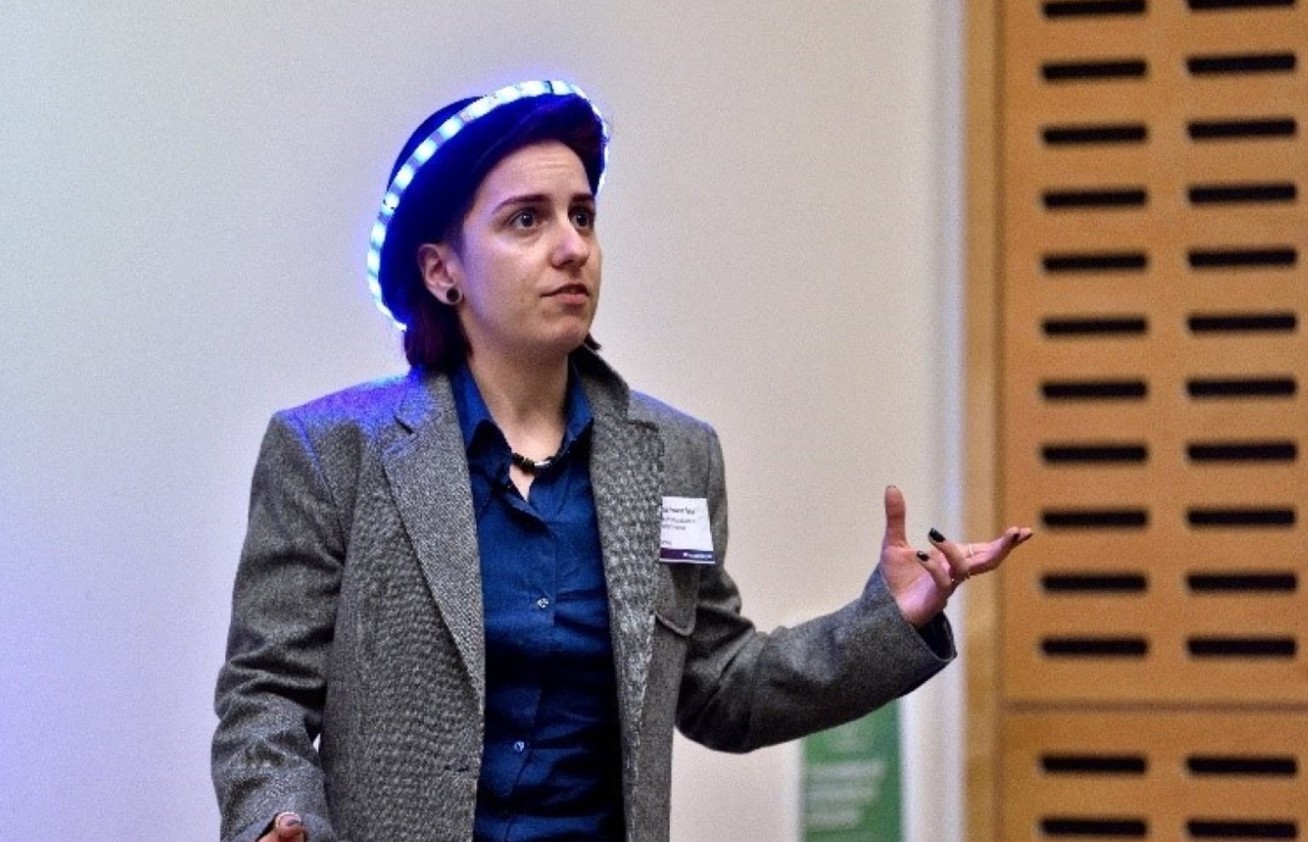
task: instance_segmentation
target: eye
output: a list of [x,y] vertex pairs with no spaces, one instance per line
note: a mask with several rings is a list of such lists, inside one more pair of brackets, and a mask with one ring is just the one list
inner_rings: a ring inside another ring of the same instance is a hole
[[520,229],[527,229],[535,227],[539,221],[539,217],[537,213],[534,209],[526,208],[517,212],[510,218],[509,222],[512,227]]
[[596,214],[594,208],[587,206],[577,206],[572,209],[571,214],[572,223],[577,227],[581,229],[590,229],[594,227]]

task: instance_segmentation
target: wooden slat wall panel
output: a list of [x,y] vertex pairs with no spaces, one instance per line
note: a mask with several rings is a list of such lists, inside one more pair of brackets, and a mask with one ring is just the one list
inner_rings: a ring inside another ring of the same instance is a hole
[[[1000,452],[1003,521],[1036,523],[1042,533],[1027,559],[1001,580],[1001,692],[1012,702],[1308,702],[1308,529],[1308,460],[1301,451],[1308,422],[1308,347],[1302,319],[1308,314],[1308,158],[1302,138],[1308,127],[1308,15],[1300,5],[1197,11],[1181,0],[1145,3],[1140,14],[1047,16],[1045,2],[1002,3],[1003,45],[1001,139],[1002,378]],[[1194,589],[1188,576],[1203,573],[1247,576],[1222,588]],[[1208,139],[1203,132],[1230,131],[1232,122],[1244,123],[1245,137]],[[1258,585],[1282,574],[1279,590]]]
[[1009,716],[1003,729],[1005,786],[1026,794],[1006,807],[1001,839],[1010,842],[1029,840],[1146,839],[1150,840],[1233,839],[1303,839],[1308,833],[1308,715],[1201,713],[1180,717],[1166,713],[1058,713]]
[[[983,595],[982,621],[997,643],[982,672],[998,701],[970,723],[985,743],[971,752],[971,839],[1308,839],[1308,452],[1308,145],[1308,11],[1303,0],[989,0],[976,6],[993,19],[993,40],[995,87],[972,86],[994,113],[995,156],[974,158],[973,178],[994,200],[968,204],[993,231],[993,246],[973,249],[985,263],[970,272],[993,305],[995,357],[977,363],[996,387],[994,468],[981,473],[995,488],[995,524],[1031,523],[1040,535]],[[1207,774],[1186,764],[1195,757],[1227,761],[1226,774]],[[1252,756],[1254,774],[1234,762]]]

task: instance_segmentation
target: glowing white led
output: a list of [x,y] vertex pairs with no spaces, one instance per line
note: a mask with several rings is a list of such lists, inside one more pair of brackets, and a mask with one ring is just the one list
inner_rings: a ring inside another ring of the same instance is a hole
[[[459,129],[464,127],[463,118],[456,114],[441,124],[441,128],[436,129],[437,135],[441,136],[441,140],[437,141],[436,145],[439,146],[445,141],[450,139],[459,133]],[[436,148],[431,151],[436,153]]]
[[413,159],[415,162],[415,166],[420,166],[426,162],[437,149],[438,143],[432,138],[428,138],[416,148],[413,154]]
[[421,168],[443,144],[451,139],[470,123],[500,106],[522,99],[545,95],[576,95],[588,103],[599,122],[604,143],[601,172],[597,184],[597,193],[602,186],[608,163],[609,126],[598,110],[580,88],[560,80],[532,80],[505,87],[474,101],[446,120],[428,137],[420,143],[392,180],[383,199],[381,208],[370,234],[370,247],[367,254],[368,286],[378,308],[402,331],[405,327],[384,304],[380,280],[381,249],[385,241],[389,224],[394,215],[403,194]]

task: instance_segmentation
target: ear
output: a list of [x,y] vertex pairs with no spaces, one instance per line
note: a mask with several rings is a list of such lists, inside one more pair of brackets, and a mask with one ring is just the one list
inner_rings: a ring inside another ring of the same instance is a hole
[[461,269],[456,251],[446,243],[424,243],[417,249],[417,261],[425,287],[439,301],[448,303],[451,289],[456,288],[461,277]]

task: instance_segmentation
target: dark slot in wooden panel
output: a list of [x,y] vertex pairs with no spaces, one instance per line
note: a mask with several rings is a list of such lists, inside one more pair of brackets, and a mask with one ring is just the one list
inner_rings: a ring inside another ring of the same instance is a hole
[[1048,210],[1132,208],[1144,207],[1147,201],[1147,192],[1141,188],[1104,188],[1102,189],[1070,189],[1045,191],[1042,196],[1044,207]]
[[1144,575],[1136,573],[1060,573],[1056,574],[1045,574],[1040,578],[1044,591],[1054,594],[1131,594],[1144,593],[1147,589],[1147,580]]
[[1274,182],[1270,183],[1213,184],[1191,186],[1188,190],[1189,201],[1195,205],[1257,203],[1294,202],[1297,198],[1297,186],[1292,182]]
[[1140,59],[1121,60],[1081,61],[1069,62],[1048,62],[1043,64],[1041,70],[1043,78],[1050,82],[1081,81],[1094,81],[1110,79],[1135,78],[1143,78],[1147,71],[1147,63]]
[[1293,658],[1297,653],[1297,640],[1292,637],[1254,637],[1192,637],[1187,639],[1187,650],[1191,656],[1203,658]]
[[1045,836],[1064,838],[1086,837],[1145,838],[1148,832],[1148,823],[1143,819],[1137,818],[1087,817],[1050,817],[1041,819],[1040,826]]
[[1042,259],[1042,265],[1045,271],[1051,273],[1124,272],[1144,271],[1148,265],[1148,255],[1143,252],[1088,252],[1084,253],[1059,253],[1045,255]]
[[1142,15],[1146,9],[1146,0],[1050,0],[1043,4],[1044,15],[1049,18],[1124,15]]
[[1297,0],[1188,0],[1188,7],[1195,11],[1220,10],[1234,10],[1254,8],[1283,7],[1293,7]]
[[1051,464],[1084,463],[1096,464],[1111,463],[1144,463],[1148,456],[1148,449],[1144,444],[1124,443],[1112,443],[1110,444],[1056,444],[1046,445],[1041,448],[1041,454],[1044,461]]
[[1292,312],[1264,313],[1196,314],[1188,317],[1187,322],[1190,331],[1197,334],[1206,333],[1294,332],[1297,328],[1297,315]]
[[1293,397],[1297,391],[1297,381],[1292,377],[1253,377],[1249,378],[1192,378],[1187,381],[1187,391],[1190,397],[1198,398]]
[[1046,381],[1041,387],[1043,397],[1048,400],[1137,400],[1147,397],[1147,384],[1142,380],[1089,380],[1087,381]]
[[1240,573],[1189,573],[1186,578],[1187,585],[1191,591],[1203,594],[1228,593],[1293,593],[1297,591],[1297,574],[1290,572],[1244,572]]
[[1147,770],[1147,759],[1142,755],[1057,754],[1059,755],[1041,755],[1041,767],[1044,772],[1052,774],[1125,775],[1144,775]]
[[1187,126],[1189,137],[1193,140],[1224,140],[1231,139],[1293,137],[1297,134],[1297,121],[1293,118],[1278,117],[1274,118],[1262,118],[1190,121]]
[[1143,528],[1147,525],[1148,517],[1147,510],[1140,508],[1087,508],[1085,509],[1052,509],[1044,510],[1041,515],[1042,523],[1049,528],[1104,529],[1134,529]]
[[1284,839],[1295,840],[1299,838],[1297,822],[1291,821],[1227,820],[1209,820],[1193,819],[1186,822],[1187,831],[1192,839],[1217,839],[1240,840]]
[[1200,776],[1245,776],[1268,777],[1295,777],[1298,773],[1297,759],[1292,756],[1192,755],[1186,758],[1186,768],[1192,774]]
[[1046,336],[1054,337],[1105,336],[1144,335],[1147,331],[1147,320],[1142,317],[1085,317],[1083,318],[1050,318],[1042,321],[1042,330]]
[[1274,267],[1293,267],[1297,262],[1297,251],[1294,247],[1274,246],[1225,249],[1193,249],[1188,251],[1188,262],[1192,269],[1228,269]]
[[1125,124],[1098,124],[1051,126],[1042,130],[1042,137],[1045,143],[1052,146],[1142,143],[1148,139],[1147,127],[1141,123],[1127,123]]
[[1056,657],[1119,658],[1126,657],[1132,658],[1143,657],[1148,653],[1148,641],[1142,637],[1075,636],[1077,637],[1054,637],[1046,638],[1041,641],[1041,648],[1045,655]]
[[1187,454],[1190,459],[1197,462],[1243,462],[1294,461],[1297,457],[1297,443],[1293,441],[1273,441],[1257,442],[1248,441],[1244,442],[1220,442],[1192,443],[1187,446]]
[[1258,508],[1254,507],[1232,507],[1228,508],[1192,508],[1187,511],[1187,520],[1190,525],[1196,527],[1283,527],[1294,526],[1297,514],[1293,508],[1283,507]]
[[1296,69],[1296,55],[1291,52],[1267,53],[1189,56],[1186,63],[1188,71],[1194,75],[1211,75],[1291,72]]

